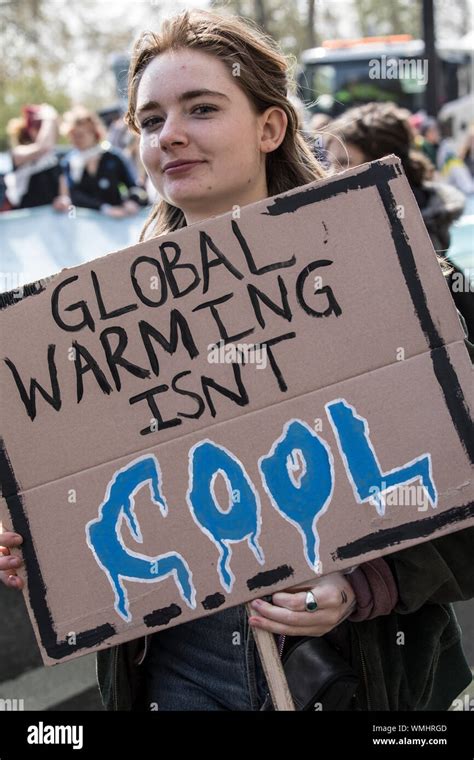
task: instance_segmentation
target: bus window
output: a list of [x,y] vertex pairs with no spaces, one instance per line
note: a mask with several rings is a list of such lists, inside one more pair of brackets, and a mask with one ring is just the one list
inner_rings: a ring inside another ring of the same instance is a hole
[[[403,76],[390,76],[391,70],[383,70],[384,62],[379,61],[381,68],[381,76],[370,77],[371,67],[375,59],[344,60],[329,64],[322,63],[309,64],[305,70],[307,86],[303,91],[306,102],[311,101],[310,111],[323,111],[332,116],[337,116],[348,108],[368,102],[383,102],[392,101],[415,112],[422,106],[425,81],[417,75],[417,68],[405,66],[405,61],[398,59],[396,63],[404,73]],[[416,63],[413,58],[411,64]]]

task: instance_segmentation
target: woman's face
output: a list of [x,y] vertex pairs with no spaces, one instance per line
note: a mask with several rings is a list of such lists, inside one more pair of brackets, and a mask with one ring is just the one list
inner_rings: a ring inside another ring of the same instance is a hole
[[[138,87],[136,119],[141,128],[140,150],[143,163],[160,197],[182,210],[188,223],[229,211],[236,205],[242,206],[267,196],[265,154],[277,148],[284,138],[287,121],[286,113],[278,107],[271,107],[261,115],[254,113],[250,102],[222,61],[201,51],[179,50],[164,53],[153,59],[144,71]],[[180,168],[166,168],[167,164],[178,161],[192,162]]]
[[80,150],[85,150],[94,146],[98,142],[96,133],[93,125],[90,120],[81,118],[76,120],[73,124],[69,132],[69,138],[73,146]]

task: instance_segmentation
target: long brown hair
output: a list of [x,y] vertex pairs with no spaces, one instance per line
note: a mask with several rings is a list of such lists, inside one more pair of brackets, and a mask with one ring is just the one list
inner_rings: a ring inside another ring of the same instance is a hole
[[429,159],[414,147],[414,133],[409,121],[410,112],[391,102],[383,103],[376,102],[354,107],[346,111],[337,119],[330,123],[329,130],[331,135],[337,135],[343,141],[354,145],[360,149],[368,161],[372,161],[392,153],[400,157],[407,179],[412,187],[420,187],[426,181],[432,179],[434,172],[434,168]]
[[[297,114],[289,98],[293,84],[290,59],[282,53],[277,43],[251,22],[238,17],[229,17],[212,12],[197,10],[188,10],[165,20],[159,34],[150,31],[142,33],[135,45],[130,66],[129,77],[128,109],[125,120],[132,130],[139,133],[140,129],[135,117],[138,85],[145,68],[157,56],[169,50],[192,49],[208,53],[221,60],[232,75],[235,65],[239,63],[239,76],[233,77],[259,115],[272,106],[281,107],[287,115],[288,123],[284,139],[276,150],[266,155],[266,174],[269,197],[325,176],[325,172],[316,159],[300,131]],[[140,240],[173,231],[186,225],[184,214],[179,208],[161,199],[153,209],[141,233]]]

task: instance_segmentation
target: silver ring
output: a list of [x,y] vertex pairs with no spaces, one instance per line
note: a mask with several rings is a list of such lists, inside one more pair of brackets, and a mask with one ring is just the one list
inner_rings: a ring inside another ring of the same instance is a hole
[[305,607],[306,611],[310,612],[314,612],[318,609],[318,605],[316,600],[312,592],[310,591],[306,592]]

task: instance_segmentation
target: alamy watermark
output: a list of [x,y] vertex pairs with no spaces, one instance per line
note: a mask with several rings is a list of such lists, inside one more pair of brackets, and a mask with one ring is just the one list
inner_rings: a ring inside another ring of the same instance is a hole
[[259,370],[267,368],[267,352],[266,345],[259,346],[254,344],[240,343],[236,344],[230,343],[225,345],[222,341],[216,344],[208,344],[208,362],[215,364],[231,364],[235,363],[246,364],[255,364]]
[[415,81],[420,85],[426,85],[428,80],[428,60],[417,58],[397,58],[388,56],[384,54],[379,58],[369,59],[369,79],[406,80]]
[[453,711],[474,711],[474,698],[469,694],[467,693],[462,695],[453,701],[450,709]]
[[451,276],[451,288],[453,292],[474,293],[474,268],[467,268],[463,271],[455,271]]
[[24,703],[24,699],[12,698],[0,698],[0,712],[5,711],[24,711],[25,709]]
[[406,484],[401,487],[396,487],[390,486],[383,480],[379,486],[373,486],[369,488],[371,498],[381,502],[384,508],[387,506],[411,506],[416,507],[418,512],[424,512],[428,510],[428,502],[426,496],[426,490],[424,486],[420,484]]
[[83,725],[50,725],[40,721],[39,723],[28,726],[27,743],[33,745],[43,744],[72,745],[73,750],[81,750],[83,747]]

